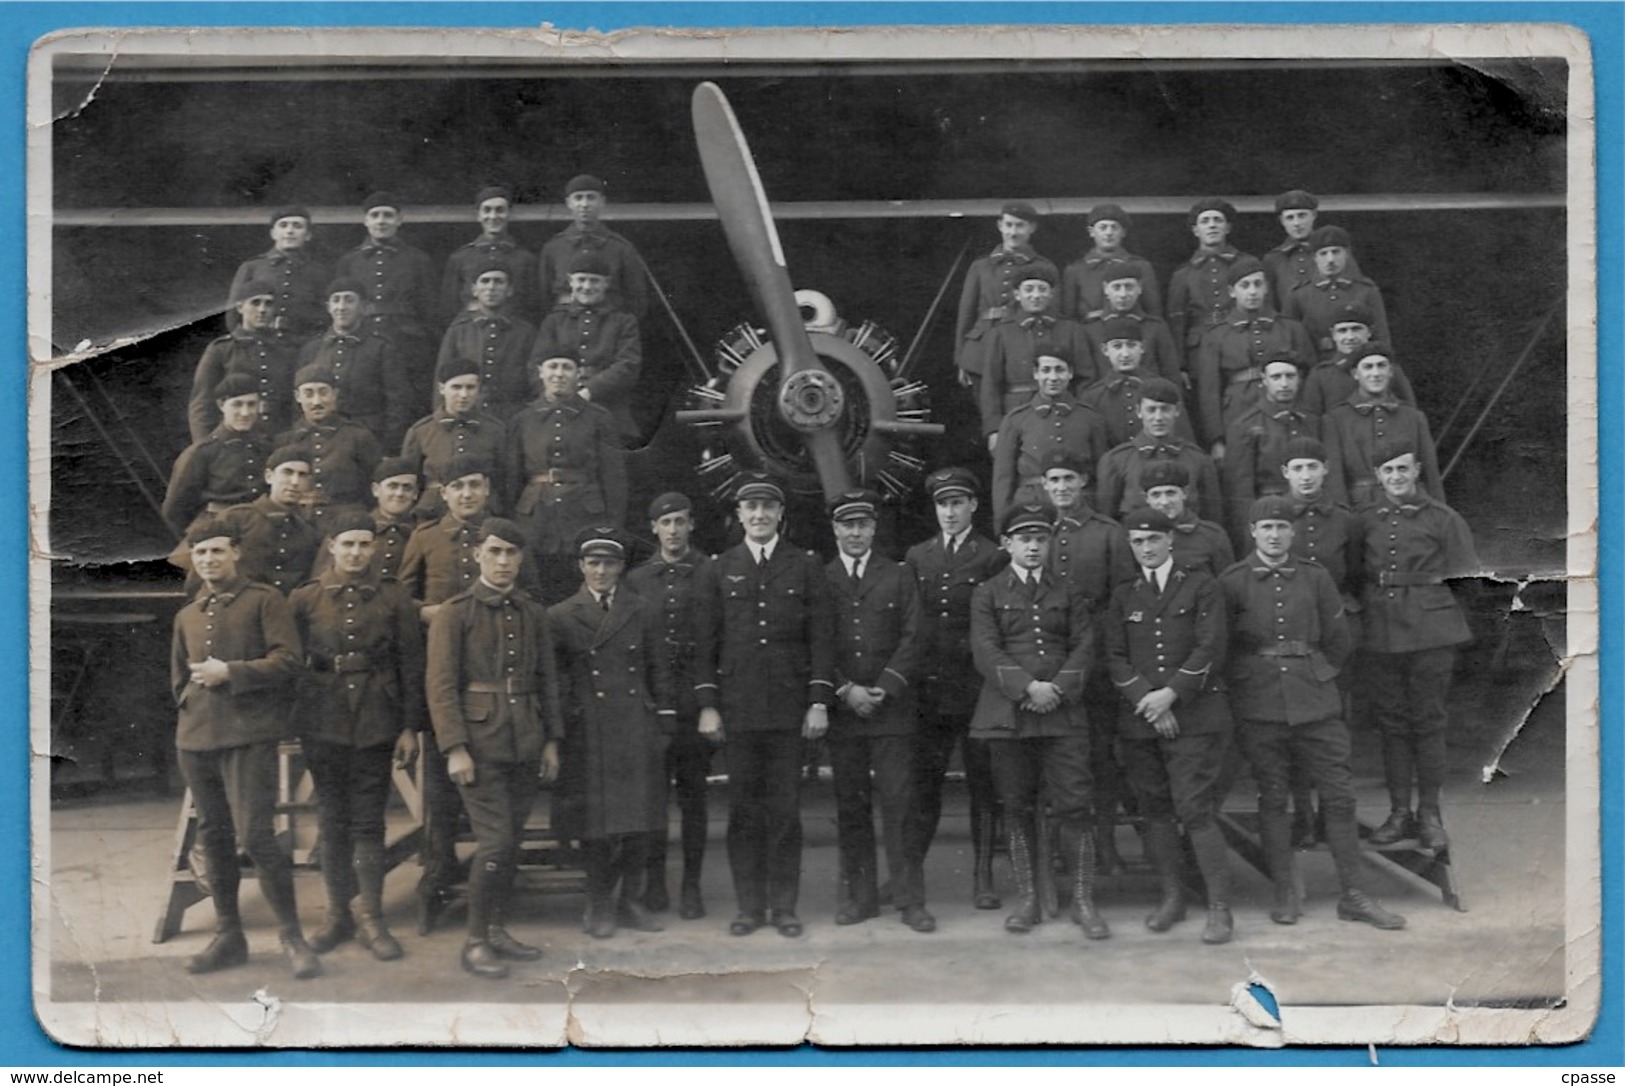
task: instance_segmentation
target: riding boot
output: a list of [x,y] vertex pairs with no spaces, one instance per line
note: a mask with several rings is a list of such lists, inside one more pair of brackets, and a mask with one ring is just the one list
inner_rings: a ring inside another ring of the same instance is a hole
[[1002,904],[995,887],[992,865],[994,848],[994,812],[990,809],[981,809],[973,813],[972,821],[973,875],[973,902],[976,909],[998,909]]
[[401,946],[389,931],[384,921],[382,900],[385,866],[382,842],[374,840],[356,840],[354,847],[354,870],[358,892],[356,911],[356,933],[358,941],[379,961],[398,960],[403,954]]
[[277,854],[280,862],[261,864],[259,868],[259,879],[262,894],[270,905],[279,925],[279,940],[291,971],[296,979],[305,979],[317,976],[322,972],[320,960],[305,940],[298,916],[292,874],[284,858]]
[[1093,940],[1107,939],[1110,935],[1109,926],[1097,910],[1094,899],[1096,876],[1096,855],[1094,834],[1080,820],[1066,819],[1061,821],[1060,832],[1063,853],[1072,863],[1072,891],[1071,920],[1082,928],[1086,938]]
[[1019,934],[1027,933],[1042,920],[1035,878],[1032,822],[1031,817],[1011,814],[1007,817],[1008,827],[1008,845],[1013,874],[1019,899],[1016,911],[1005,917],[1004,926],[1006,931]]
[[1382,749],[1386,786],[1390,796],[1390,810],[1396,812],[1408,812],[1413,808],[1411,803],[1414,761],[1409,739],[1404,736],[1391,736],[1385,732],[1382,737]]
[[1187,830],[1207,891],[1207,921],[1202,936],[1202,942],[1212,945],[1228,943],[1233,936],[1233,919],[1229,904],[1230,875],[1228,861],[1228,850],[1221,831],[1215,823],[1211,823]]
[[1294,834],[1292,817],[1283,812],[1260,812],[1260,837],[1267,868],[1273,887],[1273,902],[1270,912],[1270,919],[1277,924],[1290,925],[1297,923],[1301,913],[1293,875],[1294,862],[1292,838]]
[[1145,823],[1144,835],[1147,853],[1159,880],[1161,899],[1155,910],[1146,917],[1145,924],[1148,929],[1155,932],[1165,932],[1186,917],[1185,895],[1180,874],[1181,851],[1176,826],[1167,820],[1150,820]]
[[[322,862],[322,872],[327,898],[324,924],[308,938],[310,947],[316,954],[324,954],[354,937],[357,928],[351,910],[351,898],[354,886],[353,862],[342,854],[347,851],[330,847]],[[344,863],[346,871],[337,870],[338,863]]]
[[240,869],[234,848],[203,850],[203,865],[212,896],[216,919],[216,934],[207,947],[188,961],[186,971],[193,974],[204,974],[244,964],[248,958],[248,947],[242,928],[238,904],[240,879]]

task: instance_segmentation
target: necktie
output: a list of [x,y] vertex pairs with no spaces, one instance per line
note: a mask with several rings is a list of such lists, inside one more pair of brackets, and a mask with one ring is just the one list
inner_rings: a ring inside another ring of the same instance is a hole
[[853,587],[856,588],[861,584],[862,566],[861,560],[853,562],[850,571],[850,580]]
[[957,537],[950,536],[948,540],[947,551],[948,557],[951,559],[957,555],[959,544]]
[[599,600],[601,608],[605,613],[609,612],[611,605],[611,596],[608,592],[600,595]]

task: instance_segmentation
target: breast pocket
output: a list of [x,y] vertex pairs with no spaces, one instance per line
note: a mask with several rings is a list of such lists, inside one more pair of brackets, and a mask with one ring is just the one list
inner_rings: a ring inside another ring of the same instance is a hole
[[463,715],[468,722],[483,722],[491,718],[493,706],[492,695],[477,694],[464,696],[462,704]]

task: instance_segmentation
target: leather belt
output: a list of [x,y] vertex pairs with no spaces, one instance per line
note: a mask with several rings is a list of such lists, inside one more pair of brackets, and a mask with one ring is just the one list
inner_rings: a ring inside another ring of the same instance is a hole
[[319,654],[309,654],[306,658],[307,667],[316,672],[347,673],[381,670],[393,664],[393,654],[374,654],[363,652],[349,652],[330,656]]
[[983,315],[984,319],[996,321],[1004,318],[1007,313],[1007,306],[993,306],[986,309]]
[[585,483],[591,481],[588,473],[577,469],[555,468],[547,471],[532,474],[530,478],[530,484],[549,485],[572,485]]
[[1233,384],[1249,383],[1262,379],[1264,373],[1257,367],[1249,367],[1242,370],[1237,371],[1229,376],[1228,383]]
[[1440,575],[1427,573],[1383,570],[1378,573],[1378,584],[1383,587],[1405,587],[1443,584],[1444,578]]
[[1253,650],[1253,654],[1264,657],[1306,657],[1320,650],[1316,646],[1304,641],[1281,640],[1270,644],[1262,645]]
[[528,694],[538,691],[535,682],[529,678],[512,678],[500,681],[469,681],[464,687],[464,693],[515,694]]

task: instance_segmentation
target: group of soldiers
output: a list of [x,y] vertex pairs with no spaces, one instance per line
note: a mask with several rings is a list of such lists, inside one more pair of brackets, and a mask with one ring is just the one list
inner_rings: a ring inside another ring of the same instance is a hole
[[[1004,928],[1024,933],[1040,922],[1040,864],[1064,865],[1071,917],[1091,940],[1110,935],[1094,896],[1097,874],[1117,868],[1118,813],[1130,812],[1163,891],[1147,926],[1164,932],[1186,917],[1188,854],[1206,891],[1205,943],[1227,943],[1234,929],[1218,804],[1250,762],[1278,924],[1297,921],[1292,846],[1323,832],[1343,886],[1337,915],[1389,929],[1404,925],[1362,889],[1346,723],[1356,648],[1383,751],[1392,812],[1371,840],[1446,848],[1440,797],[1450,667],[1468,629],[1447,581],[1477,571],[1469,532],[1442,500],[1432,437],[1389,350],[1380,291],[1354,267],[1346,232],[1314,225],[1315,198],[1295,191],[1277,201],[1287,240],[1260,263],[1226,243],[1234,208],[1210,199],[1190,211],[1198,252],[1170,281],[1166,323],[1151,266],[1122,247],[1129,216],[1113,204],[1089,213],[1094,249],[1061,274],[1030,245],[1040,217],[1025,203],[1004,206],[1000,246],[969,269],[955,344],[961,383],[976,393],[992,468],[932,471],[923,487],[940,529],[896,562],[876,549],[883,499],[864,488],[839,494],[826,509],[837,555],[827,564],[783,539],[787,495],[769,474],[743,472],[729,494],[743,540],[714,558],[696,549],[691,497],[663,493],[646,510],[656,552],[641,564],[627,518],[628,395],[640,375],[644,266],[630,243],[601,224],[605,183],[585,174],[565,186],[572,224],[533,256],[506,234],[512,196],[494,187],[476,196],[481,237],[453,253],[436,292],[427,256],[401,239],[401,201],[376,192],[361,211],[369,238],[327,272],[306,255],[311,216],[295,207],[271,215],[272,251],[243,264],[231,289],[231,330],[200,359],[188,412],[194,442],[177,461],[164,507],[196,595],[177,614],[172,662],[181,768],[191,789],[219,930],[188,968],[205,973],[247,960],[237,900],[240,850],[251,856],[295,976],[320,973],[320,954],[354,938],[382,961],[404,953],[383,918],[384,822],[392,771],[422,757],[426,807],[417,930],[432,932],[456,884],[467,882],[466,971],[492,979],[542,955],[506,927],[526,823],[543,781],[555,780],[551,830],[582,845],[588,934],[659,930],[667,908],[667,790],[681,809],[679,915],[705,916],[706,777],[719,746],[729,775],[727,850],[737,907],[729,932],[800,935],[801,789],[806,741],[825,741],[833,773],[840,847],[836,924],[861,924],[890,907],[912,931],[934,932],[923,876],[955,750],[969,781],[975,907],[1003,908],[991,858],[1008,848],[1017,903]],[[272,823],[279,741],[296,734],[316,785],[327,912],[307,942]],[[1293,824],[1288,797],[1313,791],[1324,829]],[[998,543],[974,527],[986,496]],[[465,819],[476,845],[469,860],[456,851]]]

